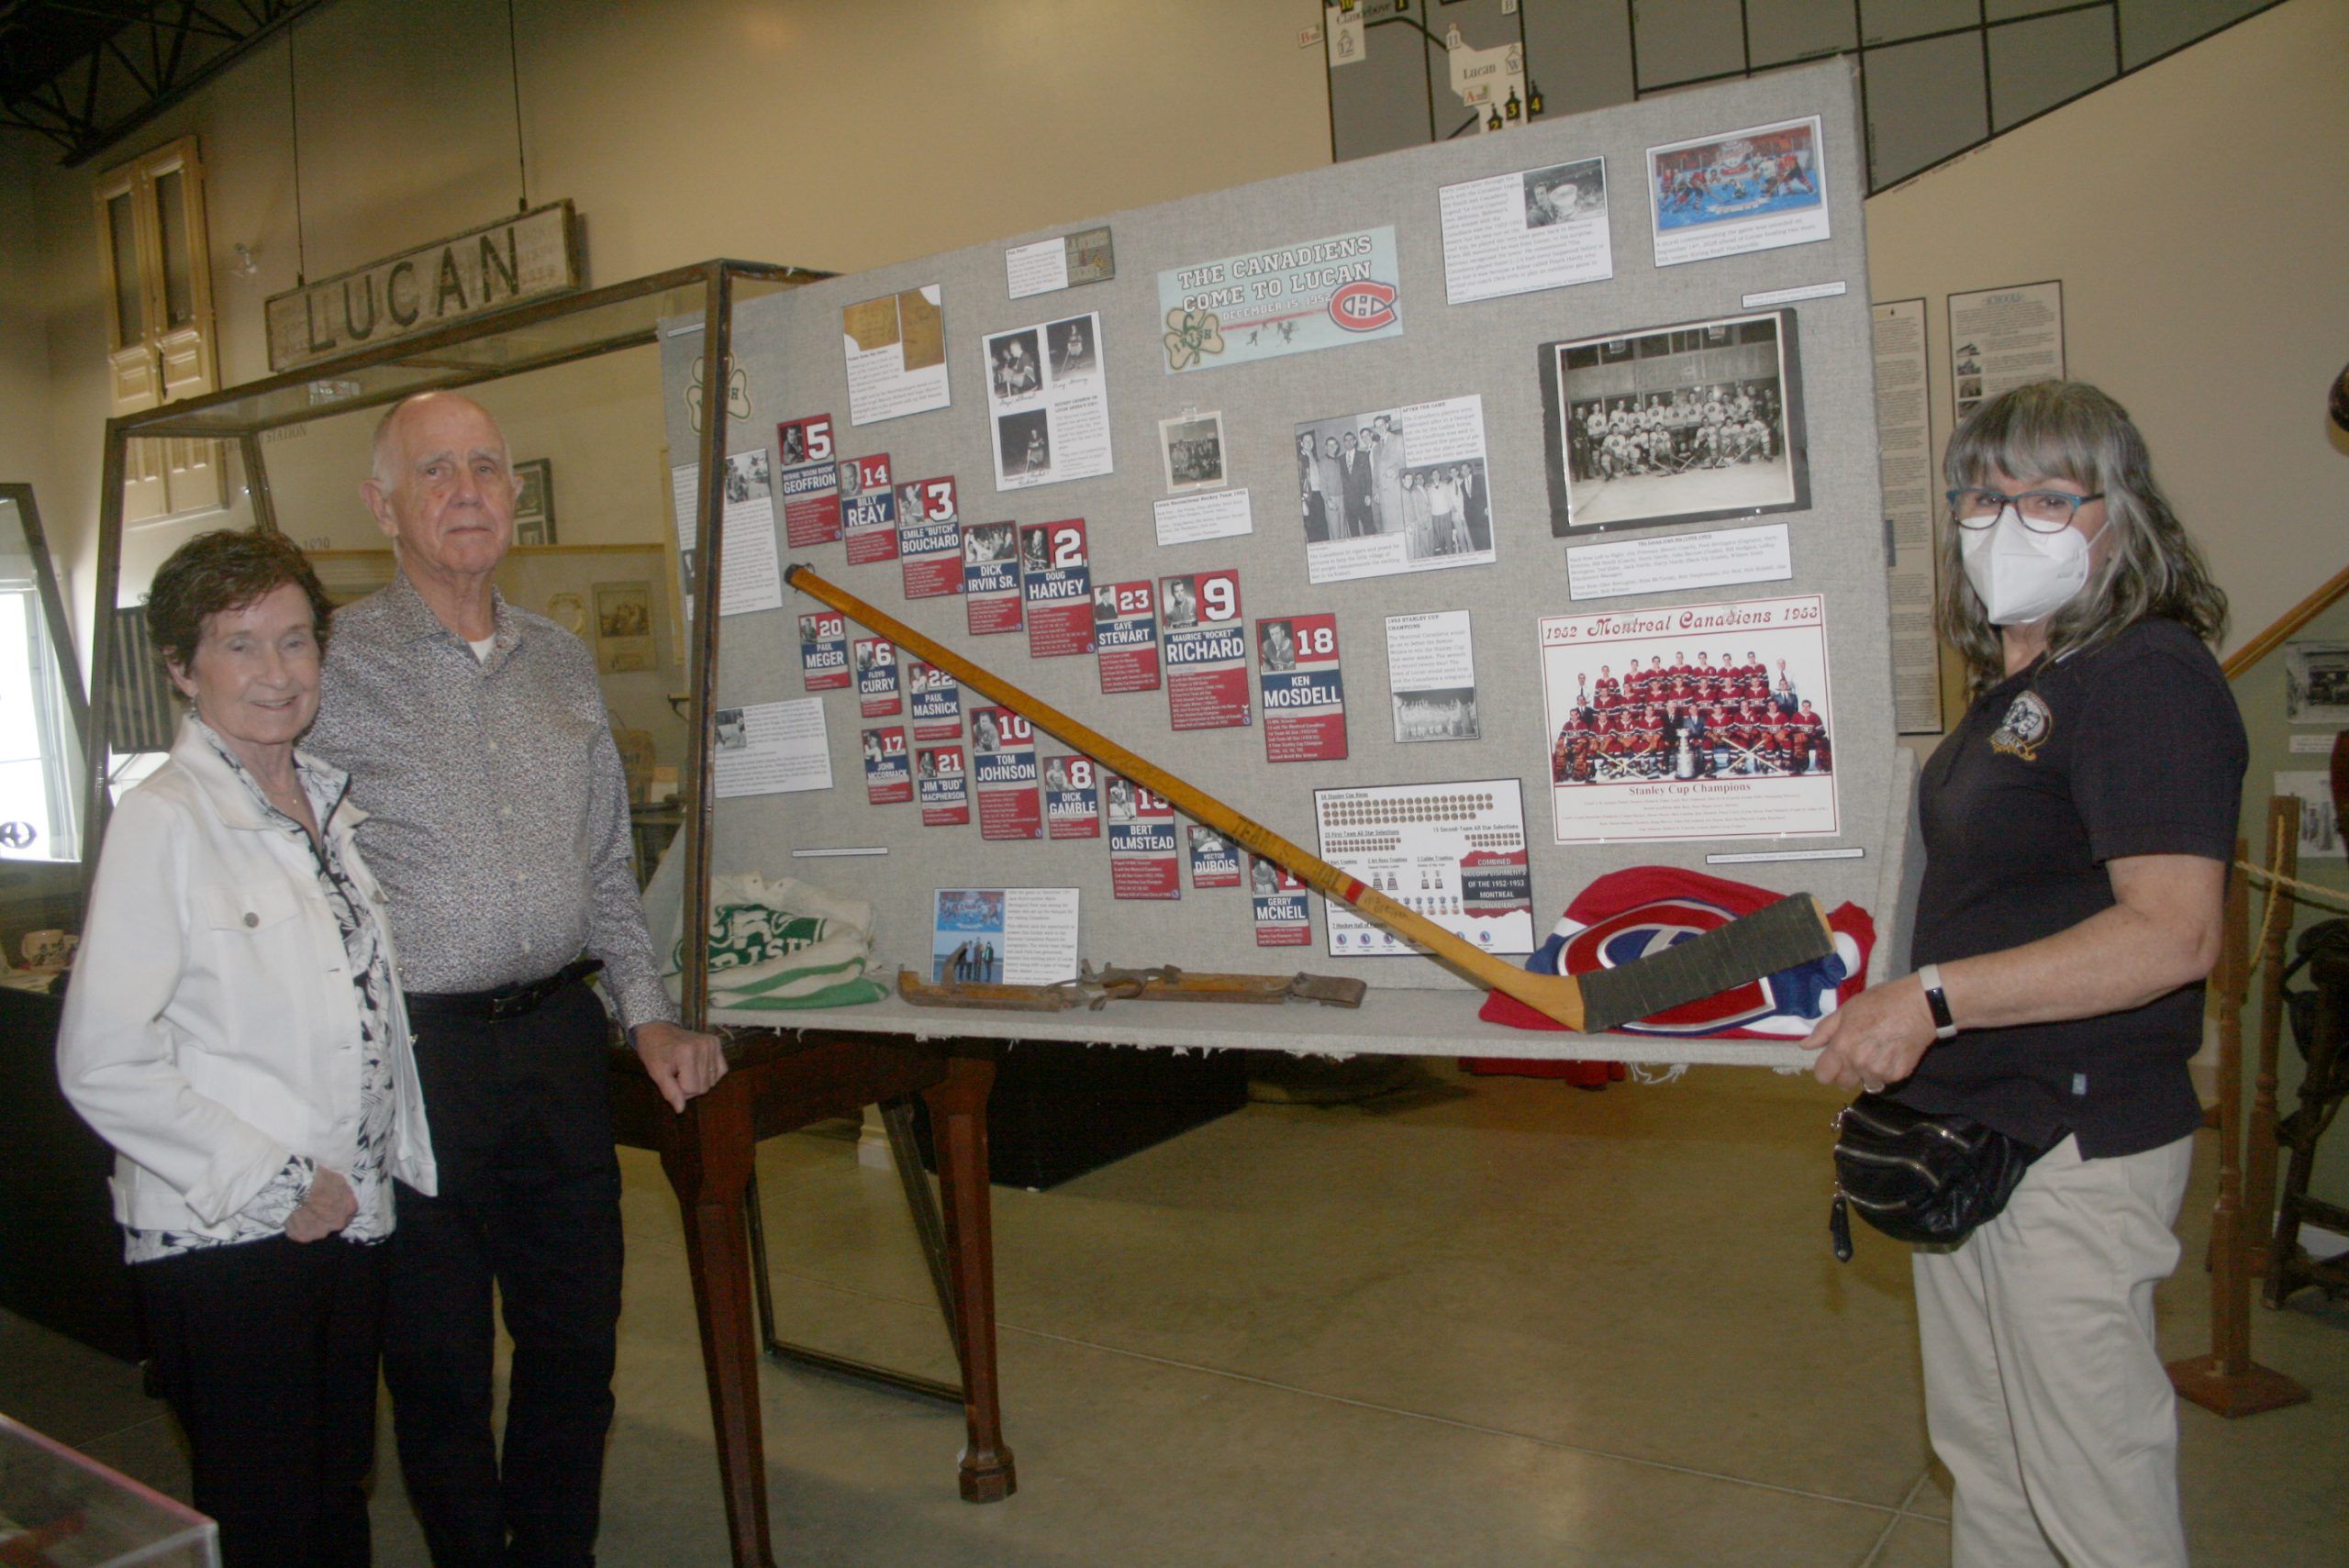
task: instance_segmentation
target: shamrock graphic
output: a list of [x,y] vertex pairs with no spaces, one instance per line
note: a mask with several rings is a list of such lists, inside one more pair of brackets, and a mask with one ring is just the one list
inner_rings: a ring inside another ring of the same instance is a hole
[[1179,306],[1169,311],[1165,319],[1168,329],[1163,338],[1171,370],[1180,371],[1200,361],[1203,355],[1219,355],[1224,348],[1218,315],[1208,310],[1190,311]]
[[[737,364],[728,378],[727,395],[729,418],[740,419],[749,417],[751,412],[746,370]],[[685,395],[693,430],[701,430],[707,355],[695,359],[691,372],[691,384],[685,389]]]

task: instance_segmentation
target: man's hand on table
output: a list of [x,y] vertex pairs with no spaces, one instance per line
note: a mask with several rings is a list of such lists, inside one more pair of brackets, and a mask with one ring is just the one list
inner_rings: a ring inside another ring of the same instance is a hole
[[674,1023],[659,1022],[640,1025],[631,1031],[632,1043],[650,1077],[674,1111],[683,1113],[688,1101],[714,1088],[728,1070],[719,1039],[715,1035],[692,1031]]

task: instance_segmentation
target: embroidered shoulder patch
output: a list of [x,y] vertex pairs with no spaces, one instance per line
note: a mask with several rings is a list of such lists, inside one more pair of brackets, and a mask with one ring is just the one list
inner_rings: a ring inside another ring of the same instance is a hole
[[2053,731],[2053,715],[2044,700],[2035,692],[2027,690],[2017,695],[1990,740],[1993,751],[2032,762]]

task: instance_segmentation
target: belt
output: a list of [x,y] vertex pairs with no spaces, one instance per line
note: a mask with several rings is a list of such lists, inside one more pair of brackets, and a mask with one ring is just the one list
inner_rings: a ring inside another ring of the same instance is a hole
[[411,1017],[428,1018],[458,1018],[502,1021],[527,1016],[560,992],[596,974],[604,967],[601,960],[582,957],[548,977],[507,987],[460,994],[407,993],[405,999]]

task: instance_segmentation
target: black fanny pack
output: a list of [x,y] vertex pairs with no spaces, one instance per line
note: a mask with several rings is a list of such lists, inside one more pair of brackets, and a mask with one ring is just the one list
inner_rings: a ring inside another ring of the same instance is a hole
[[1830,1230],[1836,1257],[1848,1262],[1853,1251],[1848,1211],[1854,1208],[1868,1224],[1895,1240],[1914,1243],[1955,1244],[1999,1213],[2040,1151],[1962,1116],[1927,1114],[1876,1094],[1864,1094],[1837,1114],[1834,1158],[1836,1191],[1831,1208]]

